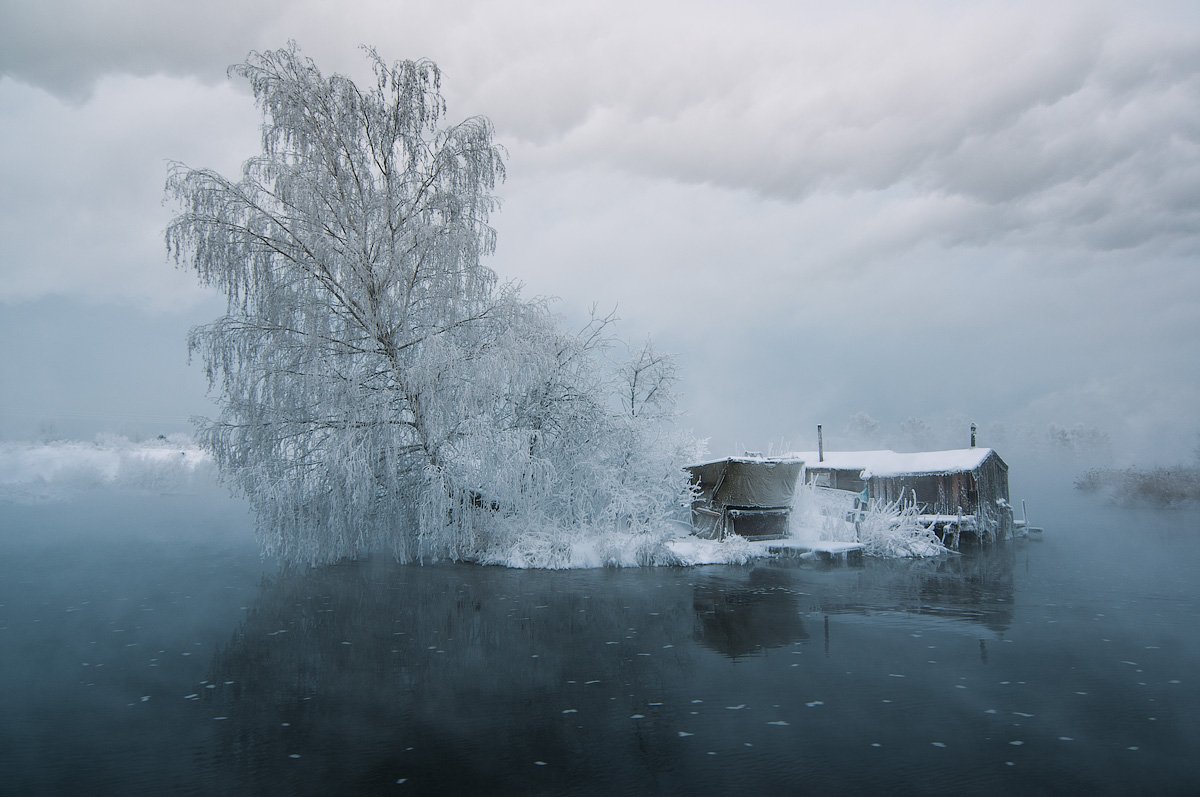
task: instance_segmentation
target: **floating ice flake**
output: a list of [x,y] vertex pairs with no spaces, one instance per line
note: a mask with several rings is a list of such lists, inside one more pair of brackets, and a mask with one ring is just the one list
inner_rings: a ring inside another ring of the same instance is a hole
[[1089,693],[1085,691],[1076,691],[1075,694],[1078,695],[1086,695]]
[[875,748],[879,748],[883,746],[881,744],[877,742],[873,742],[872,744],[871,742],[871,746]]
[[218,721],[226,720],[229,718],[226,716],[217,716],[212,718],[213,720]]
[[946,748],[947,745],[943,742],[938,741],[934,741],[930,743],[932,746],[940,748]]
[[692,705],[693,704],[698,704],[703,702],[703,700],[699,699],[695,699],[691,700]]
[[395,781],[396,784],[403,784],[408,780],[405,778],[400,778]]
[[663,705],[663,703],[661,702],[650,702],[646,704],[653,707],[658,707]]
[[565,715],[566,714],[574,714],[579,712],[577,710],[572,708],[573,709],[567,709],[562,711],[561,713]]
[[1061,736],[1057,738],[1061,741],[1074,741],[1074,737],[1065,736]]
[[726,706],[725,708],[729,710],[740,710],[746,708],[746,704],[740,704],[735,706]]
[[634,719],[641,719],[645,718],[643,714],[634,714],[629,718]]
[[197,693],[194,693],[187,695],[182,699],[189,700],[194,699],[198,699],[199,695]]
[[1011,714],[1018,716],[1026,718],[1032,718],[1036,715],[1033,714],[1015,711]]
[[902,674],[889,673],[888,677],[899,678],[905,678],[906,676]]
[[1168,681],[1168,683],[1173,684],[1179,684],[1182,682],[1178,679],[1172,679]]
[[996,709],[989,709],[984,711],[985,714],[990,714],[994,715],[998,713]]
[[1140,748],[1137,746],[1130,746],[1126,748],[1128,749],[1126,750],[1133,751],[1138,751]]
[[1024,742],[1021,740],[1013,740],[1009,742],[1009,745],[1014,746],[1023,746]]
[[148,702],[151,698],[150,696],[146,695],[140,697],[140,702]]
[[289,754],[289,758],[294,759],[300,759],[302,756],[299,754]]
[[683,731],[679,731],[678,734],[679,737],[689,737],[694,735],[695,734],[689,732]]
[[599,680],[589,680],[585,682],[585,686],[586,685],[598,684],[602,682]]
[[543,761],[539,760],[536,761],[532,763],[537,766],[547,766],[547,763]]
[[1131,666],[1141,666],[1137,663],[1131,661],[1123,660],[1119,663],[1125,664]]
[[811,708],[824,705],[823,701],[815,700],[817,701],[813,701],[805,703],[806,706]]
[[778,726],[788,726],[790,723],[784,720],[778,720],[774,721],[770,721],[765,724],[771,725]]
[[673,644],[667,644],[662,646],[663,649],[669,649],[674,647]]

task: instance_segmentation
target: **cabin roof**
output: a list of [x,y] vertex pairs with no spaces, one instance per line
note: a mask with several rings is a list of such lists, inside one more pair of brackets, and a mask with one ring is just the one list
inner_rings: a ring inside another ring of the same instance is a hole
[[785,457],[806,460],[808,470],[838,470],[861,471],[862,478],[879,477],[883,478],[910,475],[928,475],[970,472],[978,469],[994,452],[989,448],[969,448],[943,451],[902,453],[889,450],[843,452],[824,452],[823,461],[818,461],[817,452],[793,452]]
[[[738,456],[720,457],[684,466],[685,470],[692,470],[719,463],[730,462],[748,464],[804,464],[804,459],[796,455],[787,454],[779,456]],[[816,461],[815,453],[812,460]]]

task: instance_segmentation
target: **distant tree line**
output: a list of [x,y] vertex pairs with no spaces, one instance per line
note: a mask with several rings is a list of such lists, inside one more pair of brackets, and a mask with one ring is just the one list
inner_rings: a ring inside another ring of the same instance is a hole
[[1112,450],[1112,440],[1107,432],[1093,425],[1078,423],[1068,426],[1057,424],[1008,424],[958,413],[929,419],[912,416],[905,418],[892,428],[864,412],[856,412],[848,417],[842,427],[826,426],[826,447],[835,450],[890,448],[898,450],[931,450],[964,448],[970,445],[970,427],[973,422],[978,426],[978,445],[1001,449],[1006,452],[1016,451],[1095,461],[1108,460]]
[[1102,495],[1116,505],[1133,507],[1174,508],[1200,503],[1200,466],[1182,466],[1145,468],[1131,467],[1122,469],[1108,468],[1093,468],[1086,471],[1075,480],[1075,488],[1083,492]]

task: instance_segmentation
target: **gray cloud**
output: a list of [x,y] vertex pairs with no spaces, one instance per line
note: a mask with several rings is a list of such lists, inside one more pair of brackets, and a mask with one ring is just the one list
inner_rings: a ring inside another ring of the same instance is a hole
[[242,59],[289,4],[284,0],[256,0],[250,3],[227,0],[200,3],[171,0],[123,0],[111,3],[98,3],[87,0],[62,0],[52,3],[32,3],[21,0],[0,0],[0,76],[9,76],[75,102],[86,100],[102,77],[109,74],[195,76],[209,83],[223,80],[226,65]]
[[[231,172],[257,148],[255,112],[242,88],[225,80],[225,67],[251,50],[295,39],[327,71],[366,73],[357,45],[369,41],[387,58],[432,57],[442,66],[451,117],[486,113],[512,154],[495,267],[537,294],[559,295],[564,316],[577,319],[590,302],[619,306],[629,337],[652,333],[682,355],[693,424],[721,450],[807,435],[810,425],[863,411],[894,425],[907,416],[966,416],[1017,422],[1102,422],[1147,445],[1171,446],[1168,416],[1191,417],[1200,381],[1189,366],[1200,331],[1194,264],[1200,227],[1200,12],[1189,2],[1130,6],[1106,3],[749,4],[577,2],[280,2],[249,4],[59,3],[53,7],[0,1],[0,241],[0,303],[62,309],[64,326],[78,301],[118,303],[159,312],[201,304],[208,296],[163,261],[161,187],[168,158]],[[70,356],[55,349],[19,360],[57,362]]]

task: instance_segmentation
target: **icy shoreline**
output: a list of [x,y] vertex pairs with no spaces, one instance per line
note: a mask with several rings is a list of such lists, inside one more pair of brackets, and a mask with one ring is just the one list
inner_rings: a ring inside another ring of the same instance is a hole
[[[218,485],[218,472],[211,455],[199,448],[188,435],[178,434],[140,442],[106,434],[92,441],[0,442],[0,501],[27,503],[67,500],[89,490],[127,489],[161,493],[190,492]],[[654,534],[605,529],[505,528],[502,521],[466,560],[480,564],[522,569],[584,569],[610,567],[689,566],[744,563],[772,557],[768,547],[735,537],[718,542],[692,536],[686,523],[670,523]],[[854,530],[837,519],[838,513],[800,492],[793,516],[791,542],[831,542],[854,540]],[[886,517],[867,525],[866,555],[900,558],[937,555],[945,549],[911,537],[910,530],[890,528]]]

